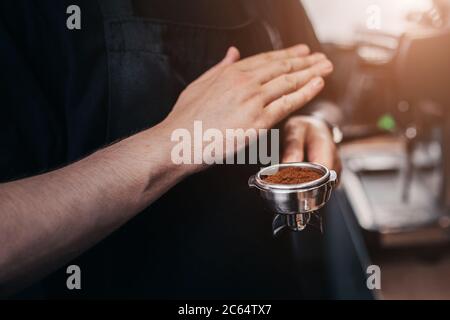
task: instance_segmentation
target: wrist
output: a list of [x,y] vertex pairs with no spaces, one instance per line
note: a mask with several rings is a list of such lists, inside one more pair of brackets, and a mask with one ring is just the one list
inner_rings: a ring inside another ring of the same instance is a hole
[[[153,154],[156,151],[157,162],[162,166],[173,174],[177,178],[182,179],[203,169],[206,166],[203,164],[195,164],[192,162],[180,163],[173,154],[178,152],[174,149],[180,143],[177,139],[175,142],[172,138],[175,131],[182,128],[175,125],[170,121],[166,119],[155,126],[142,132],[143,142],[152,148]],[[149,155],[148,161],[155,161],[154,155]]]

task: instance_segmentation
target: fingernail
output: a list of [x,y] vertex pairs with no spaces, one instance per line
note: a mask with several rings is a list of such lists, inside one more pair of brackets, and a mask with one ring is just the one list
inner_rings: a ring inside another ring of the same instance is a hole
[[312,83],[313,87],[320,87],[322,86],[324,82],[322,78],[318,78],[314,79]]

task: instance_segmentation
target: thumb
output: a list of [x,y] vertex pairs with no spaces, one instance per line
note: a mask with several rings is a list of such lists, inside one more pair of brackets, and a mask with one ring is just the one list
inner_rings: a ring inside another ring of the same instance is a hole
[[224,67],[225,67],[232,64],[240,59],[240,54],[239,50],[235,47],[230,47],[227,51],[227,52],[224,58],[218,63],[207,71],[194,82],[198,82],[203,81],[210,79],[220,70]]
[[233,46],[228,49],[226,54],[224,58],[219,64],[222,65],[228,65],[233,63],[239,60],[240,58],[240,53],[238,49],[235,47]]

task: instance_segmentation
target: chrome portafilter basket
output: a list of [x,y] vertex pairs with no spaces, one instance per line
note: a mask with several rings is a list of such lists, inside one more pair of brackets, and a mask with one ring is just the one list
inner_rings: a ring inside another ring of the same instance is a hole
[[[295,231],[301,231],[305,229],[308,224],[312,224],[313,219],[317,220],[320,228],[322,230],[321,217],[318,212],[330,199],[331,193],[337,182],[337,173],[319,164],[303,162],[272,165],[262,169],[255,175],[250,177],[248,182],[249,186],[259,189],[260,194],[270,209],[276,214],[273,221],[273,232],[275,236],[281,230],[285,228]],[[298,167],[311,170],[320,174],[320,178],[309,182],[298,184],[276,184],[267,182],[263,179],[274,174],[281,170],[290,167]]]

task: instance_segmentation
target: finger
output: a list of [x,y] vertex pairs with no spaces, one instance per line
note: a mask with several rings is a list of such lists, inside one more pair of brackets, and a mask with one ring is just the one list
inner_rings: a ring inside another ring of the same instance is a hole
[[235,47],[233,46],[229,48],[225,57],[222,61],[223,64],[228,65],[233,63],[239,60],[240,58],[240,51]]
[[259,82],[263,84],[283,74],[287,74],[302,70],[311,66],[326,59],[325,55],[320,53],[316,53],[303,57],[296,57],[287,59],[283,59],[270,62],[268,65],[257,69],[253,71]]
[[335,169],[336,158],[338,158],[337,151],[333,141],[331,137],[328,133],[311,133],[306,137],[307,141],[307,145],[308,161],[317,163],[321,164],[330,169]]
[[340,178],[342,170],[342,164],[339,155],[337,155],[334,162],[332,169],[334,169],[338,176],[338,180]]
[[273,80],[266,83],[262,87],[261,95],[265,104],[268,104],[273,101],[285,95],[293,92],[297,90],[302,87],[312,79],[318,77],[323,77],[327,75],[332,71],[333,67],[330,61],[326,60],[314,65],[309,68],[289,74],[284,75],[280,76]]
[[210,75],[216,72],[220,69],[222,69],[227,66],[232,64],[240,59],[240,54],[239,50],[235,47],[230,47],[227,51],[227,52],[224,58],[217,64],[210,69],[205,73],[204,72],[204,76],[208,77]]
[[208,79],[219,72],[225,67],[234,63],[240,59],[240,54],[239,50],[235,47],[230,47],[227,51],[227,52],[224,58],[217,64],[204,73],[198,80],[201,81]]
[[301,162],[304,160],[305,128],[304,126],[300,126],[288,131],[284,142],[285,146],[282,161],[284,163],[297,162]]
[[323,89],[324,85],[324,80],[320,77],[316,77],[311,80],[305,85],[296,91],[290,94],[283,96],[269,104],[265,109],[263,113],[263,116],[268,123],[274,125],[282,120],[292,113],[298,110],[311,100]]
[[237,64],[240,69],[246,71],[254,69],[269,62],[276,60],[292,58],[296,57],[300,57],[308,55],[310,51],[309,47],[303,44],[301,44],[289,48],[280,50],[267,52],[263,53],[244,59]]
[[283,155],[282,162],[282,163],[286,163],[303,162],[304,160],[304,151],[300,149],[294,149],[294,148],[291,150],[286,150]]

